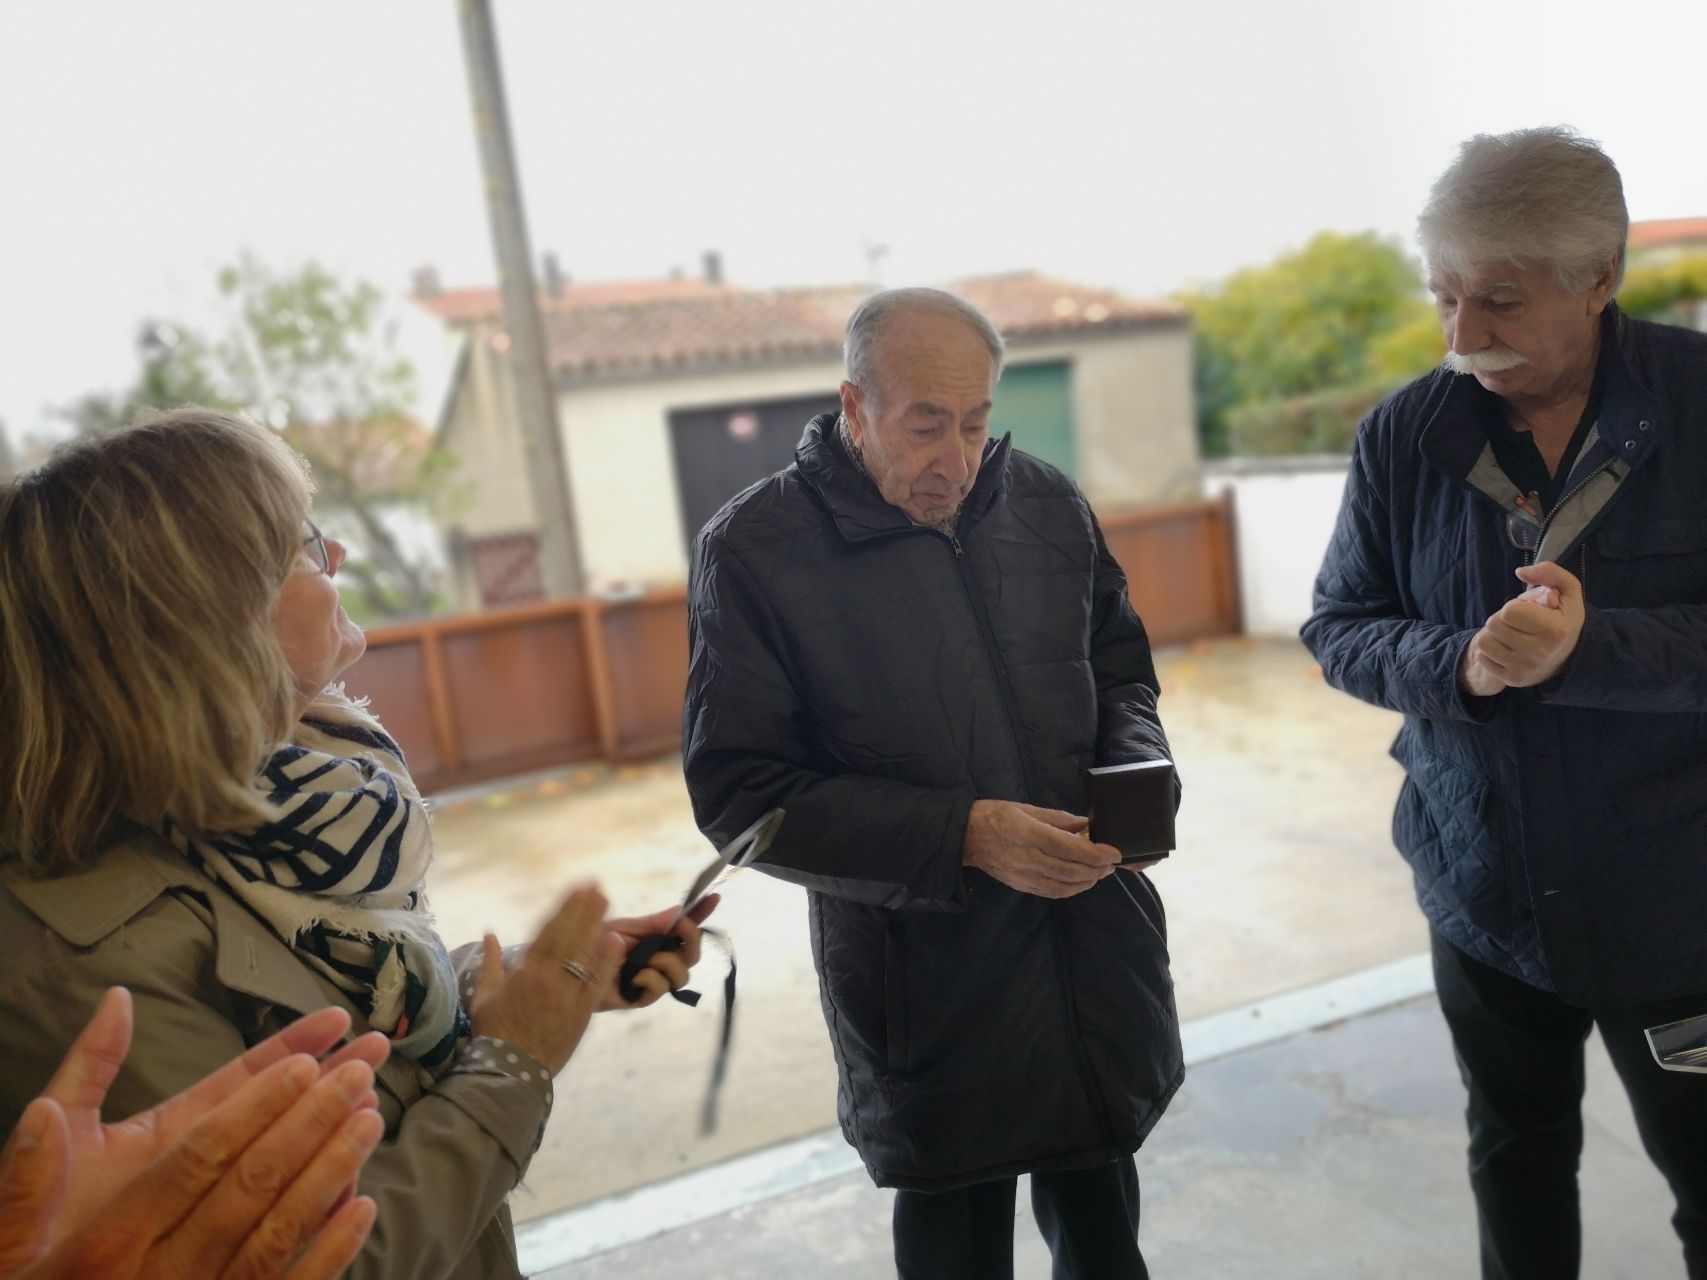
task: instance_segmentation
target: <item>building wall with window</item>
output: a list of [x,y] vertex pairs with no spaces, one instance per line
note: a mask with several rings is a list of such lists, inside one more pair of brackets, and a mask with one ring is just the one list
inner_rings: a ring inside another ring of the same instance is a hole
[[[836,358],[641,376],[560,381],[559,411],[587,581],[594,591],[681,583],[686,577],[694,523],[708,506],[701,484],[685,503],[682,467],[690,465],[689,488],[704,468],[704,449],[683,448],[682,432],[709,431],[735,456],[718,472],[729,495],[787,462],[790,450],[777,448],[776,404],[799,405],[796,439],[811,405],[833,406],[843,369]],[[1072,473],[1097,508],[1112,511],[1195,496],[1199,487],[1189,328],[1180,324],[1013,341],[991,419],[994,431],[1013,430],[1016,445]],[[516,535],[534,527],[532,498],[513,417],[506,362],[478,330],[471,335],[466,363],[441,424],[446,445],[457,458],[460,493],[450,538],[463,608],[483,607],[478,550],[488,563],[503,563]],[[738,482],[746,450],[753,474]]]

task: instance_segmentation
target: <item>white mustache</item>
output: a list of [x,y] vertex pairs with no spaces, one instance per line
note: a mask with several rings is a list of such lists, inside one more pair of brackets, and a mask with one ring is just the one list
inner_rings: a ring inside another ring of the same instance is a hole
[[1490,350],[1466,354],[1448,352],[1444,362],[1446,367],[1456,374],[1490,374],[1503,372],[1520,367],[1528,363],[1527,359],[1513,352]]

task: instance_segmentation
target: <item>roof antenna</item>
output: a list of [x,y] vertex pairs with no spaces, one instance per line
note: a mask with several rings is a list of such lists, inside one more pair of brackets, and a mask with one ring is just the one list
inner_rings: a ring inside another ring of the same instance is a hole
[[865,260],[867,281],[874,290],[881,287],[881,261],[889,254],[889,245],[875,242],[868,238],[862,238],[862,247]]

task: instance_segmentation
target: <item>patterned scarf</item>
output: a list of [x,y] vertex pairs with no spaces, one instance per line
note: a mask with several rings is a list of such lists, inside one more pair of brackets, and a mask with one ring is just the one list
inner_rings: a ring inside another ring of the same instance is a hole
[[271,927],[302,960],[342,990],[393,1043],[393,1048],[434,1077],[448,1065],[469,1027],[446,949],[434,930],[422,883],[433,851],[428,816],[396,744],[372,719],[342,698],[322,698],[300,724],[295,741],[273,752],[254,782],[278,816],[248,832],[196,837],[167,824],[164,832],[176,846]]

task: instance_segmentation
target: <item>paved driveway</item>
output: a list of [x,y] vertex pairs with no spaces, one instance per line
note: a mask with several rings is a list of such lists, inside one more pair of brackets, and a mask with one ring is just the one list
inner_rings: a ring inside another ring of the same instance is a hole
[[[1305,650],[1294,643],[1238,640],[1160,654],[1164,714],[1185,785],[1178,854],[1153,873],[1170,910],[1171,944],[1181,1015],[1191,1018],[1421,952],[1427,943],[1405,868],[1389,844],[1388,822],[1401,772],[1385,755],[1398,719],[1328,690]],[[749,872],[733,881],[720,917],[739,945],[741,993],[735,1052],[719,1132],[702,1140],[694,1130],[718,1021],[715,995],[694,1012],[669,1001],[636,1015],[602,1015],[560,1083],[557,1110],[516,1207],[520,1218],[546,1213],[834,1125],[834,1075],[808,951],[803,893]],[[561,887],[578,878],[597,877],[621,913],[654,909],[675,899],[708,850],[693,826],[676,760],[636,768],[584,770],[446,802],[436,817],[440,854],[430,885],[443,932],[452,945],[493,927],[506,942],[524,941]]]

